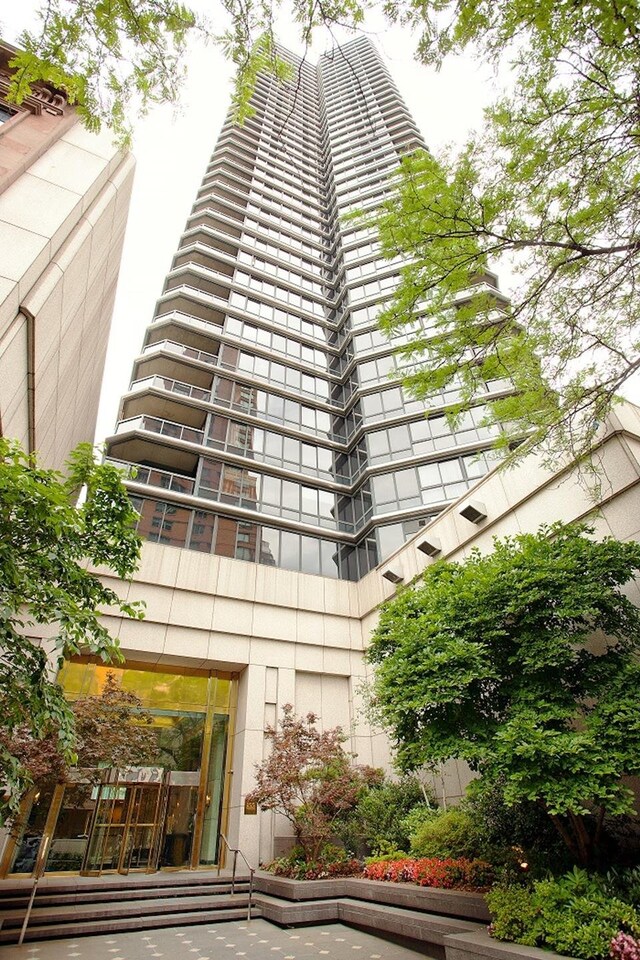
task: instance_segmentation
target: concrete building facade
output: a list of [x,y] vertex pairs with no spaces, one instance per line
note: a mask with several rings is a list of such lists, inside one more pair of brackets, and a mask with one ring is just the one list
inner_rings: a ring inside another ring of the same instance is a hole
[[135,163],[112,144],[110,134],[92,134],[83,127],[62,93],[40,84],[19,108],[4,100],[12,75],[8,65],[15,49],[0,42],[0,372],[0,428],[3,436],[18,438],[26,449],[39,452],[42,464],[61,469],[70,450],[81,441],[93,441],[107,343]]

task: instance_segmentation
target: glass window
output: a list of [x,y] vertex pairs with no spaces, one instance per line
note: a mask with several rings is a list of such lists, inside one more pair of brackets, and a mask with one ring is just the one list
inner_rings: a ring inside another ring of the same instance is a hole
[[265,433],[265,456],[269,459],[280,463],[282,459],[282,450],[283,438],[278,434],[270,432]]
[[314,488],[302,485],[300,488],[301,494],[301,509],[303,513],[309,514],[315,517],[318,516],[318,491]]
[[225,332],[232,335],[242,336],[242,322],[232,317],[227,317],[225,324]]
[[440,484],[440,473],[437,462],[418,466],[421,488],[428,488]]
[[398,523],[383,526],[378,528],[377,532],[380,552],[380,563],[404,543],[404,536],[402,524]]
[[261,538],[259,562],[271,566],[275,566],[279,565],[280,553],[280,531],[275,529],[262,526],[261,531]]
[[386,505],[396,502],[396,493],[392,474],[384,474],[386,475],[377,476],[372,479],[372,488],[375,501],[378,506]]
[[262,502],[268,504],[279,505],[281,502],[281,481],[277,478],[264,475],[263,477],[262,490]]
[[282,480],[282,503],[283,507],[294,511],[298,511],[300,507],[300,492],[301,488],[298,484],[288,480]]
[[217,526],[215,552],[218,555],[230,557],[235,557],[235,552],[237,525],[236,521],[229,518],[219,517]]
[[445,461],[440,464],[440,469],[443,482],[448,483],[456,482],[462,478],[462,470],[460,462],[457,458],[451,460]]
[[311,574],[320,574],[320,552],[319,548],[320,544],[319,539],[303,536],[301,538],[301,568],[303,572]]
[[300,542],[300,536],[286,531],[281,531],[281,546],[280,565],[286,569],[297,570],[300,568],[299,554]]
[[337,545],[330,541],[320,540],[321,560],[321,565],[322,575],[331,577],[338,578],[338,568]]
[[418,498],[419,492],[417,476],[415,469],[398,471],[395,475],[398,497],[401,504],[405,506],[409,505],[415,500],[419,502]]

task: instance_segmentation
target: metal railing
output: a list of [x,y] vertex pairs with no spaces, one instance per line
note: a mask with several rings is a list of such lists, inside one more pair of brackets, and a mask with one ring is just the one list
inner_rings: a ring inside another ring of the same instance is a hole
[[47,860],[50,835],[45,835],[44,840],[39,850],[33,874],[33,883],[31,893],[26,910],[18,941],[18,946],[22,946],[30,919],[38,887],[38,884],[45,871]]
[[[250,922],[252,918],[251,916],[253,897],[254,877],[255,869],[251,867],[245,856],[239,848],[232,848],[224,834],[220,833],[219,838],[225,845],[228,852],[233,854],[233,861],[231,887],[231,894],[234,895],[235,891],[237,864],[238,856],[241,857],[249,871],[249,891],[247,915],[247,920]],[[220,874],[220,850],[218,853],[218,877]]]

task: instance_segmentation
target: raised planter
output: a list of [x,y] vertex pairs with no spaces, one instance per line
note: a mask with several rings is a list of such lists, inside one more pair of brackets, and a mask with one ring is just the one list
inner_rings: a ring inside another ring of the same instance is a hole
[[346,898],[402,907],[409,909],[479,922],[489,922],[490,916],[484,896],[479,893],[423,887],[408,883],[393,883],[355,878],[347,878],[299,881],[276,876],[264,871],[257,871],[256,876],[256,890],[291,901],[307,901],[325,899]]
[[484,896],[478,893],[422,887],[407,883],[396,883],[350,878],[299,881],[276,876],[264,871],[257,871],[255,879],[256,901],[264,918],[283,926],[299,926],[332,922],[340,922],[365,929],[371,932],[411,941],[436,960],[572,960],[549,951],[493,940],[486,930],[489,913]]

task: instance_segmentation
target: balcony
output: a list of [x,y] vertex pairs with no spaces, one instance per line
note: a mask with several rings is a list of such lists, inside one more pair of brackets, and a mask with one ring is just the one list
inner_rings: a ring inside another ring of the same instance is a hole
[[142,391],[154,388],[172,392],[181,396],[203,401],[210,402],[211,398],[211,391],[174,379],[157,375],[154,375],[134,381],[129,388],[129,393]]
[[173,341],[165,339],[148,345],[143,348],[142,353],[144,355],[151,353],[168,352],[187,359],[194,360],[212,366],[218,365],[218,356],[214,354],[201,350]]
[[105,462],[123,471],[126,478],[138,484],[142,484],[184,494],[194,494],[195,482],[192,478],[176,473],[156,468],[133,464],[112,458],[106,458]]
[[150,416],[144,415],[120,421],[116,430],[116,435],[141,430],[150,432],[182,441],[202,445],[204,441],[204,431],[175,422]]

